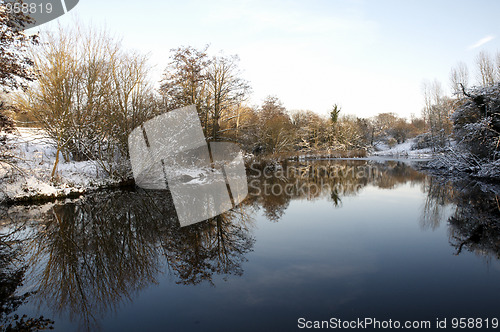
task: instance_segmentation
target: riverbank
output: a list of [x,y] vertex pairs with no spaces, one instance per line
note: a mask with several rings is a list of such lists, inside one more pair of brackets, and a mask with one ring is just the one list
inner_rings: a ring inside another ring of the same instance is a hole
[[397,144],[392,147],[384,143],[379,142],[374,144],[374,151],[370,154],[373,156],[385,157],[389,157],[419,159],[430,159],[434,157],[434,154],[431,148],[418,149],[414,149],[415,143],[416,143],[414,138],[412,138],[403,143]]
[[[56,150],[52,141],[44,135],[42,130],[34,128],[18,128],[16,133],[7,135],[7,141],[6,146],[10,147],[9,153],[12,157],[8,163],[0,163],[0,202],[4,203],[49,201],[61,198],[78,196],[88,192],[105,188],[116,188],[133,184],[133,180],[126,181],[110,178],[104,170],[94,161],[66,161],[61,157],[54,178],[51,177],[56,157]],[[338,160],[349,159],[382,161],[395,160],[401,160],[407,162],[426,161],[433,157],[430,149],[412,150],[413,141],[409,140],[408,142],[391,147],[380,144],[376,145],[377,151],[356,150],[350,151],[337,151],[326,153],[314,153],[261,157],[257,158],[252,155],[245,156],[245,163],[279,164],[285,160],[299,161],[322,160]]]
[[468,160],[459,155],[455,156],[448,153],[440,155],[420,167],[422,170],[435,176],[450,178],[470,178],[479,181],[483,181],[491,183],[500,183],[500,161],[484,162],[474,161],[474,159]]
[[61,157],[54,178],[51,177],[56,157],[56,150],[52,141],[44,135],[42,130],[34,128],[18,128],[14,134],[7,134],[6,144],[9,148],[8,154],[12,157],[8,159],[8,163],[0,162],[0,203],[31,201],[43,201],[60,198],[77,196],[92,190],[103,188],[121,186],[122,180],[110,178],[98,164],[92,161],[65,161]]

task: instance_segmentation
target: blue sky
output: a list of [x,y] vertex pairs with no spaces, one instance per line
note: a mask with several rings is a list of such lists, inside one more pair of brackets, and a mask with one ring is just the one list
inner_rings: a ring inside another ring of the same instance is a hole
[[[370,1],[366,0],[252,1],[168,1],[152,0],[145,2],[122,0],[80,0],[79,4],[68,14],[56,20],[63,25],[72,24],[75,14],[81,22],[106,27],[111,33],[122,38],[124,46],[150,54],[150,63],[155,66],[151,78],[157,82],[169,60],[169,50],[182,45],[200,47],[210,43],[209,52],[215,54],[221,50],[226,54],[238,54],[244,78],[250,81],[253,91],[248,104],[259,105],[267,95],[277,95],[289,110],[308,109],[325,115],[334,103],[342,105],[343,113],[366,117],[382,112],[394,112],[406,117],[413,113],[419,115],[423,104],[421,89],[423,80],[437,78],[449,91],[449,70],[460,60],[468,64],[471,78],[475,77],[474,60],[480,50],[487,50],[493,55],[500,50],[500,1],[426,1]],[[45,29],[55,26],[50,24],[39,27]]]

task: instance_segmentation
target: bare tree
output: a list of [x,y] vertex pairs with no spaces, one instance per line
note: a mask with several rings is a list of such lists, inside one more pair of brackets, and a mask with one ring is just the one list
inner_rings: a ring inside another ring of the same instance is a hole
[[460,97],[464,97],[462,87],[467,89],[469,84],[469,72],[467,66],[464,62],[459,62],[456,66],[451,69],[450,74],[450,83],[452,90],[454,94]]
[[195,104],[206,135],[209,118],[209,102],[207,84],[208,67],[211,61],[206,53],[208,46],[207,44],[203,49],[197,49],[190,46],[171,49],[171,61],[164,72],[160,88],[160,92],[163,98],[165,109],[172,109]]
[[478,82],[483,86],[486,86],[494,83],[495,81],[496,71],[494,62],[490,56],[486,51],[481,51],[478,55],[476,59],[478,73],[477,71]]
[[454,101],[450,98],[444,96],[442,87],[440,82],[435,79],[432,83],[428,82],[423,82],[423,92],[425,103],[422,113],[428,127],[434,147],[444,147],[448,141],[448,138],[451,132],[451,113],[454,107]]
[[73,96],[76,92],[79,73],[76,66],[76,54],[72,45],[77,42],[75,36],[61,35],[59,40],[52,34],[46,34],[44,38],[44,42],[38,47],[32,50],[35,61],[35,67],[40,74],[36,85],[21,95],[17,102],[18,107],[29,112],[39,121],[49,137],[53,138],[56,144],[56,161],[51,175],[54,176],[59,159],[60,152],[67,147],[74,134],[71,129],[73,123],[79,122],[73,118],[72,110]]
[[226,56],[220,55],[213,58],[208,70],[208,89],[211,103],[210,105],[212,124],[212,139],[218,139],[220,135],[221,120],[225,122],[234,117],[238,117],[240,106],[248,94],[250,87],[247,81],[243,80],[237,65],[239,60],[238,56]]
[[[200,50],[189,46],[172,49],[171,62],[165,70],[160,89],[166,108],[169,109],[194,104],[197,109],[206,137],[212,139],[218,139],[222,136],[228,138],[227,131],[240,130],[240,117],[244,109],[242,105],[250,90],[248,82],[241,78],[241,73],[238,67],[239,58],[235,56],[228,56],[220,55],[209,58],[207,54],[208,45]],[[236,128],[234,124],[233,119],[236,119]]]
[[95,160],[109,175],[123,177],[129,172],[127,160],[127,137],[133,128],[154,115],[155,109],[143,108],[145,102],[153,92],[147,79],[148,69],[146,65],[146,57],[140,54],[123,51],[118,41],[110,37],[105,30],[87,29],[77,25],[73,30],[61,29],[55,33],[44,33],[42,45],[34,49],[35,66],[39,74],[37,83],[17,100],[19,107],[29,112],[38,119],[50,138],[54,139],[57,148],[56,161],[51,175],[55,176],[60,152],[66,159],[85,160],[90,159]]
[[496,55],[496,81],[499,82],[500,82],[500,52],[497,52]]

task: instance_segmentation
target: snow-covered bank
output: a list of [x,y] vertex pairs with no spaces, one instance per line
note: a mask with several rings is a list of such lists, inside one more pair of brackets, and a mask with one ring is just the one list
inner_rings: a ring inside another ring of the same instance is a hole
[[434,175],[457,178],[466,177],[491,181],[496,181],[500,180],[500,160],[492,161],[485,161],[478,158],[467,152],[461,152],[456,148],[456,144],[452,142],[451,146],[446,148],[441,149],[440,153],[432,152],[432,148],[418,149],[411,149],[416,145],[413,138],[404,143],[396,145],[390,149],[386,144],[381,143],[375,144],[376,151],[370,154],[370,158],[385,158],[405,160],[405,159],[414,160],[427,161],[424,163],[419,163],[418,167]]
[[64,158],[60,157],[55,178],[51,181],[51,175],[56,156],[56,150],[52,141],[45,136],[42,130],[31,128],[18,128],[16,134],[7,134],[7,146],[11,147],[10,154],[14,156],[9,163],[0,162],[0,202],[23,200],[51,197],[62,197],[82,193],[90,189],[116,184],[117,180],[110,179],[104,171],[94,161],[83,161],[79,162],[73,161],[65,162]]
[[415,139],[410,139],[403,143],[397,144],[391,148],[387,144],[383,143],[379,143],[375,144],[376,151],[370,154],[373,156],[383,156],[398,157],[424,159],[429,159],[433,157],[432,151],[430,148],[420,149],[412,149],[415,143]]
[[472,158],[465,153],[457,153],[451,150],[443,154],[438,156],[427,163],[422,168],[436,175],[459,177],[468,177],[490,181],[500,181],[500,160],[487,162],[473,158]]

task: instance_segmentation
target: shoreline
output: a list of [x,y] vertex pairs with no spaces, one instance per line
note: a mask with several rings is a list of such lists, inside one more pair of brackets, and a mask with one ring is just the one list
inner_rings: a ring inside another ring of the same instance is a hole
[[[329,157],[323,156],[300,158],[283,158],[277,161],[275,158],[267,159],[252,159],[250,163],[255,162],[268,164],[270,161],[281,164],[284,162],[335,161],[344,161],[342,160],[385,162],[391,161],[402,162],[410,165],[419,171],[443,181],[459,182],[461,181],[478,183],[482,186],[500,188],[500,180],[489,177],[475,177],[468,173],[456,170],[452,172],[435,167],[429,167],[429,161],[433,160],[433,157],[421,158],[411,158],[399,156],[388,156],[373,155],[364,157]],[[0,206],[27,205],[48,203],[66,199],[77,198],[87,194],[101,190],[119,189],[123,190],[135,188],[135,183],[133,179],[128,179],[124,181],[113,182],[87,188],[77,187],[61,188],[59,192],[47,194],[41,193],[16,197],[6,197],[0,202]]]
[[[24,205],[35,204],[40,204],[62,200],[69,198],[77,198],[86,194],[100,190],[117,189],[135,188],[135,182],[133,178],[122,181],[105,183],[100,185],[87,187],[78,186],[61,188],[54,188],[55,191],[48,193],[38,192],[26,193],[26,195],[9,197],[7,194],[0,202],[0,206]],[[297,157],[289,158],[285,157],[280,159],[263,157],[249,160],[247,165],[253,163],[259,163],[269,165],[274,163],[279,164],[288,162],[323,161],[341,161],[345,160],[364,161],[371,161],[380,162],[395,161],[402,162],[414,165],[415,163],[424,162],[431,160],[430,158],[412,158],[397,156],[380,156],[375,155],[363,157],[342,157],[320,156],[310,156],[303,158]]]
[[[106,184],[95,187],[83,188],[77,187],[69,188],[65,188],[59,192],[49,194],[37,193],[30,195],[14,197],[6,197],[0,201],[0,206],[27,205],[48,203],[66,199],[77,198],[90,193],[101,190],[118,189],[135,188],[135,183],[133,179],[129,179],[129,180]],[[69,191],[63,190],[65,189],[69,189]]]

